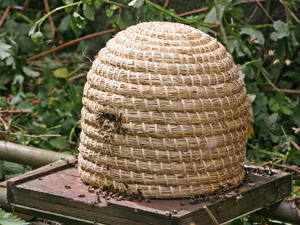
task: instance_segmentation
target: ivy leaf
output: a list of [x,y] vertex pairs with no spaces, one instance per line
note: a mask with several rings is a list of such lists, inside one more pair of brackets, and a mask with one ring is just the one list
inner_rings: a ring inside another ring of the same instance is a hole
[[290,115],[292,111],[291,110],[290,108],[284,105],[280,107],[282,108],[281,109],[284,114],[289,115]]
[[[62,0],[64,4],[68,5],[73,3],[75,1],[71,0]],[[66,9],[65,7],[65,12],[69,13],[71,11],[72,7],[67,7]]]
[[62,33],[68,30],[70,26],[69,26],[71,19],[72,19],[70,14],[69,14],[63,18],[57,28],[58,31]]
[[279,104],[283,104],[285,101],[285,94],[283,92],[279,92],[276,94],[276,98]]
[[68,144],[66,140],[62,137],[55,137],[57,138],[52,138],[49,142],[51,146],[57,149],[61,149],[62,148]]
[[300,155],[295,155],[292,157],[293,163],[294,163],[299,166],[300,166]]
[[67,78],[69,74],[67,68],[59,68],[57,69],[53,72],[55,77],[60,78]]
[[[217,8],[213,7],[206,16],[203,22],[205,23],[209,23],[213,24],[218,22],[218,19],[216,9]],[[228,2],[229,2],[229,0],[225,0],[218,4],[218,5],[220,16],[221,19],[223,16],[224,11]]]
[[278,118],[278,113],[273,113],[273,114],[266,118],[266,122],[270,124],[270,125],[275,124]]
[[299,117],[300,113],[300,105],[297,105],[297,106],[292,115],[291,114],[291,118],[298,127],[300,127],[300,115]]
[[73,18],[70,22],[70,25],[73,31],[78,34],[80,35],[81,34],[83,29],[84,29],[86,24],[86,20],[81,15],[76,12],[73,13]]
[[246,34],[250,36],[250,39],[254,37],[258,38],[257,39],[257,43],[262,45],[266,42],[265,41],[264,37],[261,31],[253,29],[253,28],[248,27],[245,27],[241,28],[240,34]]
[[280,108],[280,107],[277,100],[274,98],[270,98],[269,102],[269,106],[270,110],[274,111],[272,112],[277,112]]
[[0,59],[3,60],[6,58],[11,56],[11,46],[0,42]]
[[24,73],[29,77],[34,78],[39,76],[40,75],[39,72],[34,71],[27,67],[23,66],[23,68],[22,68]]
[[280,137],[270,132],[269,133],[269,134],[271,138],[272,142],[277,143],[278,143]]
[[99,9],[103,4],[104,2],[101,0],[92,0],[91,2],[93,7],[95,10],[95,11]]
[[144,0],[135,0],[131,1],[128,5],[134,7],[135,8],[139,8],[144,4]]
[[86,18],[90,20],[94,20],[95,10],[92,5],[93,4],[84,4],[83,7],[83,13]]
[[111,17],[113,14],[113,10],[110,8],[106,10],[106,13],[107,17]]
[[288,28],[288,27],[287,23],[285,23],[280,20],[274,22],[273,26],[276,31],[272,32],[270,37],[271,37],[272,40],[277,41],[279,39],[281,39],[285,37],[289,37],[288,36],[290,32]]
[[244,17],[244,13],[243,9],[239,6],[234,6],[236,7],[232,7],[234,8],[230,11],[233,17],[239,19],[239,18],[243,18]]

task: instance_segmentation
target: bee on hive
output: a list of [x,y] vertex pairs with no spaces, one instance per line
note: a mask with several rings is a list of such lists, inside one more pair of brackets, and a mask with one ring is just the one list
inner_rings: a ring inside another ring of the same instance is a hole
[[111,186],[114,190],[119,187],[126,195],[140,198],[155,199],[180,198],[212,194],[230,183],[230,188],[238,187],[244,177],[244,170],[240,165],[244,163],[247,138],[248,114],[249,106],[244,82],[225,47],[214,38],[194,28],[183,24],[164,22],[148,22],[132,26],[120,32],[106,44],[106,47],[100,50],[88,74],[84,89],[80,141],[78,163],[78,170],[81,178],[84,182],[97,187]]

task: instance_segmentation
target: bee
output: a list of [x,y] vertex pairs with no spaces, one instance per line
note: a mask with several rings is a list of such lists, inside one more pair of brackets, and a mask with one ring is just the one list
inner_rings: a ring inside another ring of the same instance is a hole
[[100,196],[97,196],[97,202],[100,203],[101,203],[101,201]]
[[108,196],[105,197],[106,200],[110,200],[110,197]]
[[118,196],[116,200],[118,201],[122,201],[123,200],[123,196],[119,196],[119,198]]
[[90,193],[94,193],[94,191],[95,189],[91,186],[88,187],[88,192]]
[[71,189],[71,186],[67,184],[65,186],[66,189]]
[[110,168],[109,164],[107,164],[107,170],[111,169]]
[[150,200],[152,199],[149,198],[145,199],[146,204],[147,203],[150,203],[152,201]]
[[191,198],[189,204],[198,204],[198,202],[195,198]]
[[174,208],[171,213],[173,214],[177,214],[178,213]]
[[45,41],[47,42],[45,43],[49,44],[53,42],[54,40],[55,39],[50,39]]
[[79,194],[78,197],[85,197],[85,195],[83,194]]
[[93,202],[88,203],[92,206],[95,206],[95,203]]
[[123,182],[124,186],[128,189],[128,184],[125,182]]
[[292,62],[293,61],[291,61],[288,59],[286,59],[284,63],[288,66],[290,66]]
[[104,129],[106,127],[110,127],[109,122],[110,124],[110,120],[109,119],[105,119],[107,120],[104,120],[103,125]]
[[142,193],[140,189],[137,189],[139,195],[142,195]]
[[140,197],[138,197],[138,201],[141,202],[142,202],[142,198]]
[[242,195],[238,195],[236,198],[236,202],[237,202],[241,199],[244,198]]
[[106,142],[111,142],[112,140],[112,136],[108,135],[106,135],[102,137],[102,140],[104,140],[104,144]]
[[254,33],[252,37],[250,40],[251,43],[259,43],[258,40],[258,39],[259,38],[255,37]]
[[216,211],[219,212],[221,211],[222,207],[221,205]]
[[269,56],[274,56],[274,54],[275,50],[269,50],[268,53]]
[[184,206],[185,204],[186,203],[182,202],[181,201],[180,206]]
[[279,64],[280,63],[279,59],[275,59],[273,63],[275,65]]
[[116,122],[121,122],[122,113],[118,112],[120,113],[116,113],[115,115],[116,119],[115,118]]

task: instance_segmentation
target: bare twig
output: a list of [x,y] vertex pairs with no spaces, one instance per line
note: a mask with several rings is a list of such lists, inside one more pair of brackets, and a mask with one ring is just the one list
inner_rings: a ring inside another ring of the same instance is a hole
[[83,73],[82,73],[78,75],[68,78],[67,77],[67,81],[71,81],[84,76],[88,73],[85,72]]
[[178,17],[179,15],[180,17],[189,15],[201,12],[207,11],[209,9],[207,7],[203,7],[203,8],[198,9],[186,12],[179,14],[178,13]]
[[5,132],[1,131],[5,134],[0,138],[0,140],[4,140],[5,138],[10,132],[9,128],[5,120],[1,117],[0,116],[0,121],[1,121],[5,129]]
[[166,8],[169,2],[169,0],[166,0],[164,5],[163,8]]
[[259,1],[260,0],[256,0],[257,3],[266,14],[270,20],[274,23],[274,21],[267,11],[262,5]]
[[[91,38],[97,36],[109,33],[115,32],[115,29],[109,29],[111,30],[107,30],[91,34],[76,39],[63,44],[57,47],[47,51],[41,53],[32,57],[27,59],[27,63],[28,63],[33,60],[37,58],[39,58],[49,54],[66,47],[70,45],[74,44],[80,41]],[[125,27],[123,28],[120,29],[123,30],[127,28]]]
[[[279,66],[279,68],[274,78],[273,83],[275,85],[277,85],[278,82],[280,77],[281,77],[282,66]],[[285,57],[285,52],[284,54],[284,59]]]
[[290,166],[279,164],[275,164],[271,163],[269,164],[276,167],[285,168],[289,170],[295,171],[296,173],[300,174],[300,170],[297,168],[292,167],[294,166]]
[[[282,89],[279,89],[280,91],[286,94],[291,94],[300,95],[300,90],[283,89]],[[276,89],[272,88],[268,88],[266,89],[262,88],[261,90],[260,88],[260,91],[272,93],[274,93],[278,92]]]
[[78,71],[82,68],[88,64],[86,63],[77,68],[73,71],[70,73],[69,72],[69,77],[67,78],[69,78]]
[[[61,135],[55,135],[57,134],[49,135],[30,135],[18,133],[11,133],[8,135],[16,136],[20,136],[34,138],[50,137],[61,137]],[[0,132],[1,133],[5,133],[7,132],[1,131]]]
[[27,111],[19,110],[4,110],[0,111],[0,113],[27,113]]
[[293,141],[291,141],[291,144],[298,150],[300,150],[300,148],[298,144]]
[[206,211],[210,217],[214,222],[216,225],[219,225],[218,221],[216,219],[209,209],[208,209],[206,205],[203,205],[203,207]]
[[[51,34],[54,35],[55,35],[55,29],[52,17],[52,15],[49,15],[48,19],[50,24],[51,30]],[[48,0],[44,0],[45,9],[48,14],[50,11],[49,7]]]
[[22,14],[26,11],[28,4],[29,6],[30,1],[31,0],[26,0],[24,4],[23,5],[22,9],[20,13]]
[[[288,14],[289,10],[288,7],[284,1],[280,0],[279,0],[283,5],[285,8],[287,16],[287,22],[288,20]],[[291,10],[290,11],[290,12],[292,16],[297,22],[298,24],[299,22],[299,20]]]
[[272,79],[272,78],[268,72],[267,72],[265,68],[262,67],[262,69],[269,78]]
[[258,6],[256,6],[254,10],[250,16],[248,20],[245,21],[248,23],[249,23],[255,14],[258,9]]
[[7,6],[7,7],[0,21],[0,28],[5,19],[11,7],[11,5]]

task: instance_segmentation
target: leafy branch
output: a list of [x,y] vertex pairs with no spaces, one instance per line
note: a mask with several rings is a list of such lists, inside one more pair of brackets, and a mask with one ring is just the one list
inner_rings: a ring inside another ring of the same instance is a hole
[[[74,6],[82,4],[82,1],[78,1],[80,2],[77,2],[69,4],[56,8],[50,12],[45,15],[40,19],[36,22],[35,23],[29,31],[29,34],[28,34],[35,42],[39,39],[38,38],[42,37],[42,33],[40,32],[40,28],[42,24],[49,16],[55,12],[60,11],[60,10]],[[36,29],[38,28],[38,30],[36,33]]]

